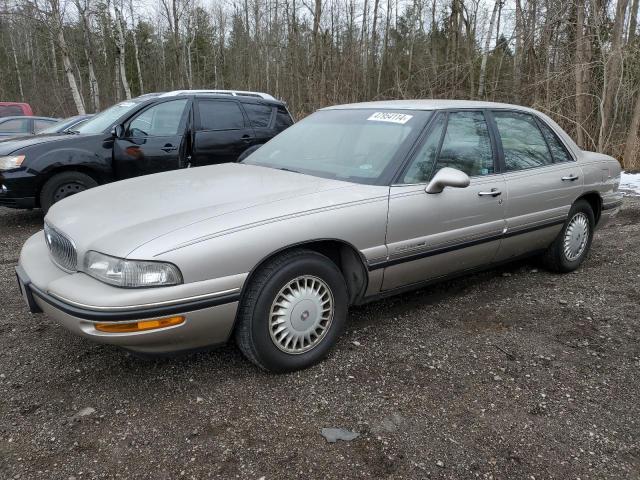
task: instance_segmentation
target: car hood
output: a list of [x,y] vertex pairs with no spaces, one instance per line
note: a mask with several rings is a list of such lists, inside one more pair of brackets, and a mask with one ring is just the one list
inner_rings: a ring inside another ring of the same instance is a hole
[[126,180],[95,188],[68,198],[54,205],[44,220],[74,241],[80,257],[90,249],[120,257],[127,257],[138,247],[164,235],[163,247],[167,248],[185,241],[185,230],[204,235],[262,220],[266,208],[272,216],[285,215],[329,204],[335,200],[334,195],[317,195],[322,192],[348,189],[355,184],[257,166],[232,163],[172,171]]
[[7,155],[17,152],[22,149],[41,144],[48,143],[61,143],[67,141],[72,141],[75,136],[67,134],[52,134],[50,135],[40,135],[12,137],[8,139],[4,139],[0,141],[0,156]]

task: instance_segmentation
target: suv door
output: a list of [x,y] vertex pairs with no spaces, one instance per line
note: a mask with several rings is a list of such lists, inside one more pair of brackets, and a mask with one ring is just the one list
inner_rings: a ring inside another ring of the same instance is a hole
[[505,236],[497,256],[497,260],[504,260],[520,256],[535,250],[546,248],[554,240],[566,218],[573,202],[582,191],[583,181],[581,169],[559,138],[548,125],[535,116],[525,112],[502,110],[495,110],[491,112],[497,133],[499,153],[503,166],[506,185],[506,207],[505,211],[506,225]]
[[241,154],[255,143],[255,135],[237,100],[201,98],[196,100],[196,130],[194,136],[191,164],[197,166],[230,162],[236,162]]
[[[387,240],[388,253],[382,289],[387,290],[444,276],[452,272],[468,270],[492,262],[499,246],[504,224],[503,192],[505,187],[502,175],[498,173],[495,143],[483,111],[453,111],[439,113],[432,121],[426,138],[417,148],[407,168],[401,173],[398,183],[390,188]],[[429,194],[425,192],[425,187],[436,172],[443,167],[451,167],[466,172],[472,180],[467,188],[445,188],[441,193]]]
[[124,137],[115,139],[113,149],[113,165],[115,178],[120,179],[177,169],[184,165],[184,160],[186,153],[186,133],[191,100],[187,98],[180,98],[153,104],[145,108],[125,124]]

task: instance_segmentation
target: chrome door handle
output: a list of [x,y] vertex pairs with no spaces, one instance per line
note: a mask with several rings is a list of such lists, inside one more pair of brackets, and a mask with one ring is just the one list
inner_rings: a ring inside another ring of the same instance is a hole
[[568,175],[570,176],[565,176],[561,177],[561,180],[564,181],[574,181],[578,179],[579,177],[573,174]]
[[489,196],[496,197],[500,195],[501,195],[502,192],[499,190],[495,188],[493,188],[489,191],[482,191],[478,192],[478,195],[481,196]]

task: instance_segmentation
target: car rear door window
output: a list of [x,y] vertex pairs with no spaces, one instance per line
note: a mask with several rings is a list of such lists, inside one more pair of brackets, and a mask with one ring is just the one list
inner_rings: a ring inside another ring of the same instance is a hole
[[261,128],[267,128],[270,126],[273,110],[272,106],[260,104],[244,103],[243,105],[246,112],[249,118],[252,127]]
[[29,122],[27,118],[22,119],[13,119],[0,122],[0,133],[28,133],[29,129]]
[[181,99],[157,104],[145,110],[132,121],[129,125],[128,131],[129,135],[136,138],[147,137],[156,137],[173,136],[179,133],[180,127],[185,109],[188,103],[188,99]]
[[48,120],[38,119],[39,120],[34,120],[34,132],[37,133],[41,132],[41,131],[57,122],[57,121],[52,120]]
[[546,125],[543,121],[539,120],[539,124],[543,134],[548,146],[551,151],[554,163],[559,163],[571,161],[573,160],[564,146],[557,136],[548,125]]
[[494,111],[493,114],[501,140],[504,154],[504,159],[507,171],[516,171],[548,165],[553,163],[553,159],[546,142],[535,120],[531,115],[519,112],[499,111]]
[[200,100],[199,103],[200,130],[235,130],[245,128],[244,116],[237,101],[215,100]]

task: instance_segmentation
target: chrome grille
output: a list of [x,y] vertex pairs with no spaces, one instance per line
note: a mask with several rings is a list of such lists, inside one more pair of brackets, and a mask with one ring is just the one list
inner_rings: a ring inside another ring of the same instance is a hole
[[44,230],[46,242],[53,260],[60,267],[68,271],[76,271],[77,265],[77,255],[75,246],[71,240],[51,226],[45,223]]

